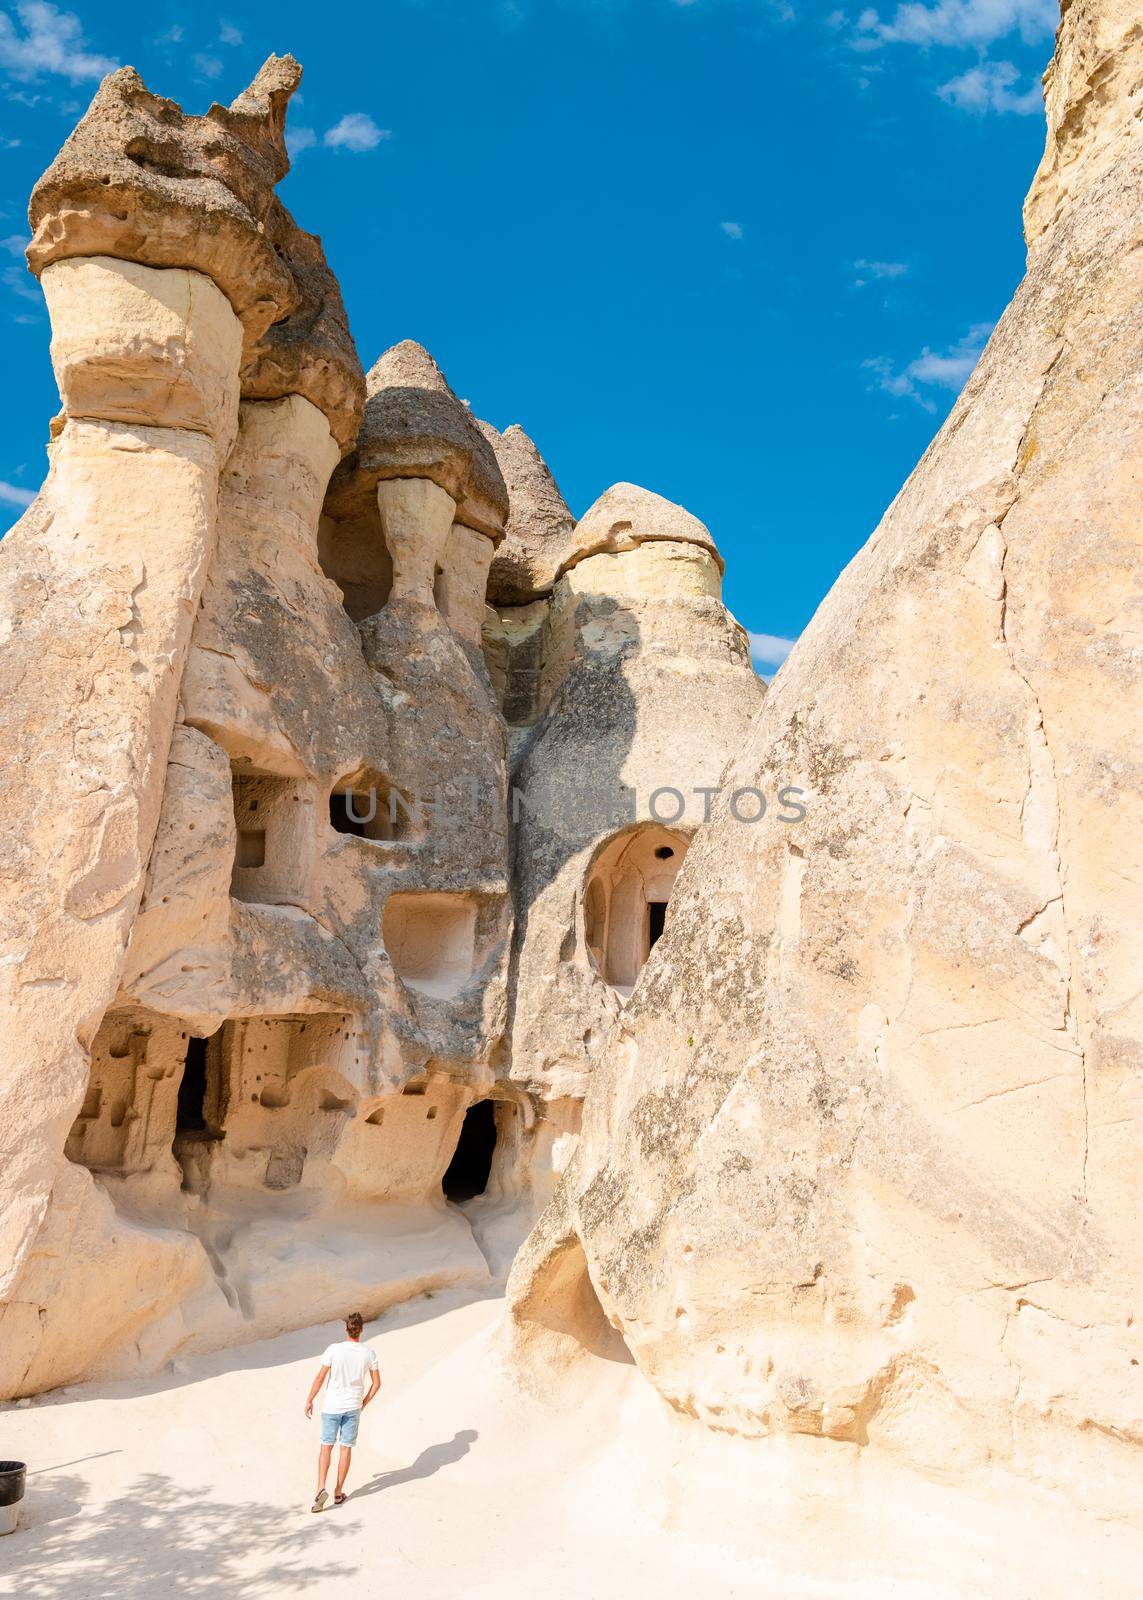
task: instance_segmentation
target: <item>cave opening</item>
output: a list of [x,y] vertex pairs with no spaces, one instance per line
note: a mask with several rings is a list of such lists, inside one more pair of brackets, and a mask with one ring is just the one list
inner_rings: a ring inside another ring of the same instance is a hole
[[583,929],[589,964],[624,1000],[630,995],[648,955],[665,931],[667,908],[687,846],[686,837],[655,824],[640,824],[613,837],[599,850],[586,876],[583,901]]
[[475,1198],[487,1191],[497,1140],[495,1108],[493,1100],[482,1100],[470,1106],[465,1113],[456,1149],[442,1180],[442,1188],[446,1199],[458,1204]]
[[223,1114],[222,1073],[222,1030],[207,1037],[192,1036],[187,1039],[183,1067],[177,1091],[175,1130],[175,1154],[182,1143],[220,1139]]
[[176,1134],[206,1133],[207,1128],[205,1109],[207,1082],[207,1042],[205,1038],[191,1037],[188,1042],[183,1071],[179,1084],[177,1104]]

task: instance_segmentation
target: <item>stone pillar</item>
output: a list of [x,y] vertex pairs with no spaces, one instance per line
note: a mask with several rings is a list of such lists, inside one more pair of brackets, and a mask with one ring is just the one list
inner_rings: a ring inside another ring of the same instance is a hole
[[[301,696],[303,726],[289,724],[263,685],[279,673],[287,683],[300,683],[313,666],[315,642],[303,628],[295,657],[291,657],[266,614],[243,626],[253,583],[264,599],[281,596],[280,611],[292,606],[320,630],[325,579],[318,566],[316,532],[323,496],[339,453],[324,413],[298,394],[274,401],[244,401],[240,406],[238,437],[221,477],[218,548],[197,618],[181,691],[184,721],[177,731],[147,885],[134,928],[121,984],[138,1003],[192,1020],[204,1035],[220,1027],[232,1010],[230,896],[237,838],[229,757],[246,760],[255,772],[304,779],[312,776],[313,751],[303,741],[310,703]],[[297,837],[289,858],[301,884],[307,880],[316,847],[312,785],[309,804],[295,805]],[[197,956],[188,966],[185,952],[192,946]]]
[[489,572],[494,552],[493,542],[488,537],[460,522],[454,522],[448,537],[438,591],[439,608],[453,632],[462,643],[481,648]]
[[429,478],[386,478],[377,483],[378,504],[385,541],[393,562],[392,599],[405,599],[433,605],[436,569],[442,565],[456,510],[456,503],[452,496]]
[[[77,1184],[90,1193],[90,1178],[62,1160],[63,1142],[84,1094],[90,1039],[116,989],[159,814],[182,669],[214,539],[220,466],[234,442],[242,330],[229,302],[210,279],[194,271],[88,256],[55,262],[41,275],[53,327],[52,356],[65,414],[53,427],[50,474],[38,499],[0,550],[0,615],[6,635],[0,655],[0,744],[6,758],[0,781],[0,1107],[0,1164],[11,1197],[0,1226],[0,1297],[9,1297],[40,1228],[52,1189],[56,1232],[75,1225]],[[0,1395],[18,1383],[39,1328],[34,1305],[0,1305]]]

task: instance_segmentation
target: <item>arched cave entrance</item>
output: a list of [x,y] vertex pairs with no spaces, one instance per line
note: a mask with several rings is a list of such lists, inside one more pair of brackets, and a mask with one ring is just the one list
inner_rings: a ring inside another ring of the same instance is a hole
[[446,1199],[459,1205],[486,1192],[490,1178],[499,1132],[495,1103],[487,1098],[469,1106],[465,1113],[456,1149],[442,1180],[442,1189]]
[[590,959],[602,978],[621,993],[629,994],[648,955],[664,931],[667,907],[678,871],[689,843],[683,834],[651,822],[620,833],[602,848],[589,868],[584,895],[584,933]]

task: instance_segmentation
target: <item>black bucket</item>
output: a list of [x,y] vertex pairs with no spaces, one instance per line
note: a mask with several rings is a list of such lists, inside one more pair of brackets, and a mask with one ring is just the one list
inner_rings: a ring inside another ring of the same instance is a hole
[[0,1460],[0,1506],[9,1506],[18,1503],[25,1496],[26,1478],[26,1463],[8,1460]]
[[26,1467],[24,1463],[10,1460],[0,1460],[0,1535],[13,1533],[17,1528],[18,1507],[25,1494]]

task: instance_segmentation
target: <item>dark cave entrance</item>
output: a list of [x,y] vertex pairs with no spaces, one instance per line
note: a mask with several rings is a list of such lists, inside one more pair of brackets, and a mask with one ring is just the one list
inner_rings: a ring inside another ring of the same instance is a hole
[[653,948],[664,931],[667,906],[667,901],[650,901],[647,906],[648,916],[648,949]]
[[192,1192],[204,1192],[208,1180],[211,1154],[216,1142],[222,1138],[223,1106],[223,1034],[221,1030],[207,1038],[191,1036],[187,1041],[183,1068],[178,1087],[175,1130],[172,1153],[182,1172],[182,1189]]
[[174,1152],[178,1158],[180,1148],[183,1144],[215,1140],[222,1137],[222,1124],[225,1113],[223,1089],[223,1029],[208,1037],[191,1036],[187,1039],[183,1067],[178,1088],[175,1129]]
[[179,1083],[176,1120],[176,1135],[205,1135],[207,1131],[205,1108],[207,1089],[207,1038],[191,1037],[188,1042],[183,1072]]
[[445,1197],[454,1203],[462,1203],[483,1194],[487,1189],[497,1142],[496,1110],[493,1100],[483,1100],[472,1105],[466,1111],[456,1149],[442,1180],[442,1187]]

